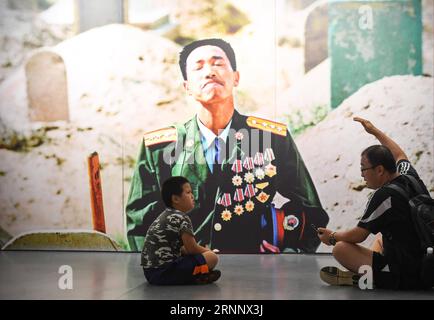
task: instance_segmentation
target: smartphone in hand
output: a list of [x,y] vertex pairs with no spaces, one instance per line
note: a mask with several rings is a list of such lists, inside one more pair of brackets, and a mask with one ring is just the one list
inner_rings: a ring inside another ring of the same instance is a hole
[[319,234],[321,234],[323,233],[319,231],[317,227],[313,224],[311,224],[311,226],[315,231],[316,232]]

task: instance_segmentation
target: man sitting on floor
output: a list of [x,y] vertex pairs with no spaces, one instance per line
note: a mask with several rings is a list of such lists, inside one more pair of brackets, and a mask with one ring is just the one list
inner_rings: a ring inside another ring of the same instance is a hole
[[[357,117],[353,119],[361,123],[366,131],[376,137],[382,145],[370,146],[361,153],[361,175],[364,179],[368,188],[376,190],[368,202],[362,218],[356,227],[346,231],[334,231],[324,228],[318,228],[318,234],[321,241],[327,245],[334,245],[333,252],[335,259],[350,271],[343,271],[335,267],[325,267],[321,269],[320,276],[322,280],[331,285],[358,285],[359,275],[359,268],[364,265],[372,267],[373,281],[376,288],[409,289],[422,287],[420,276],[421,264],[424,252],[420,250],[420,243],[411,218],[411,210],[407,200],[388,186],[395,184],[406,190],[412,190],[411,181],[405,175],[410,175],[415,178],[424,192],[429,194],[424,184],[411,164],[403,150],[383,132],[374,126],[370,121]],[[370,233],[378,235],[371,249],[358,245],[366,239]]]

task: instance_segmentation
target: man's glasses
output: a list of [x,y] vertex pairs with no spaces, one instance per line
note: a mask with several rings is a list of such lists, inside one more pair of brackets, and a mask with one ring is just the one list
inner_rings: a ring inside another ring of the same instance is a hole
[[360,172],[363,172],[367,170],[372,169],[378,166],[371,166],[373,167],[363,168],[359,169],[362,171]]

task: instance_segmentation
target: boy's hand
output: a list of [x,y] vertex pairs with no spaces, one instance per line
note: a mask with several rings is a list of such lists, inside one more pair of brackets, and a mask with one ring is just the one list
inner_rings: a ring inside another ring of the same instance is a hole
[[378,129],[373,125],[370,121],[360,117],[354,117],[353,120],[357,122],[360,122],[364,128],[367,133],[372,134],[374,135]]

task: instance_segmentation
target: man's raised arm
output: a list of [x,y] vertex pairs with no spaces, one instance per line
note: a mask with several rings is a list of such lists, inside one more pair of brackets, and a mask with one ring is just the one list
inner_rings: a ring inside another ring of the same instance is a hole
[[408,160],[408,158],[404,151],[400,148],[401,147],[383,132],[376,127],[368,120],[358,117],[354,117],[353,120],[361,123],[364,128],[366,132],[375,136],[381,144],[389,149],[392,153],[394,157],[396,162],[403,160]]

